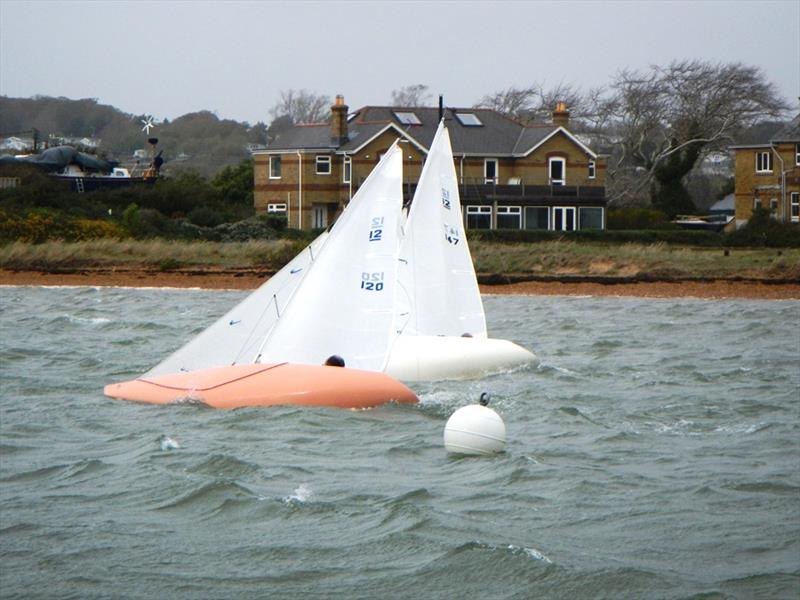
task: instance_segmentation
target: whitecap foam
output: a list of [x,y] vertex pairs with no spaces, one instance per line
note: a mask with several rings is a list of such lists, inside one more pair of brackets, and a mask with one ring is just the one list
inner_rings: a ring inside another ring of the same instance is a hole
[[299,503],[305,503],[311,500],[313,496],[313,490],[305,484],[301,484],[294,490],[293,494],[284,498],[284,502],[288,504]]
[[179,444],[176,440],[166,435],[162,435],[160,439],[160,446],[162,451],[167,451],[181,448]]

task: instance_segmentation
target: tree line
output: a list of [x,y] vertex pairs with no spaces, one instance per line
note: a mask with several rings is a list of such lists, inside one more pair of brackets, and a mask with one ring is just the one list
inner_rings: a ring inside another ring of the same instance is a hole
[[[681,60],[640,70],[623,69],[614,76],[607,86],[584,90],[572,84],[563,83],[550,87],[540,83],[503,89],[483,96],[473,107],[493,109],[524,124],[548,121],[557,102],[564,102],[570,112],[570,130],[591,140],[590,145],[608,156],[607,191],[610,206],[651,206],[671,216],[698,210],[690,190],[700,163],[713,152],[723,152],[748,130],[766,122],[785,120],[790,107],[760,68],[738,63],[717,63],[699,60]],[[292,123],[325,120],[331,99],[305,90],[282,92],[280,99],[270,111],[273,121],[270,129]],[[394,90],[391,95],[391,105],[409,107],[430,105],[434,99],[427,84],[413,84]],[[732,190],[731,181],[718,185],[717,194]]]
[[[699,60],[681,60],[640,70],[622,69],[605,86],[585,90],[568,82],[549,87],[541,82],[490,92],[475,102],[473,107],[490,108],[524,124],[548,121],[557,102],[564,102],[570,112],[570,129],[608,159],[606,184],[610,207],[638,206],[655,208],[670,216],[702,210],[716,198],[733,189],[730,177],[718,175],[712,182],[698,168],[712,152],[723,151],[752,128],[775,126],[788,116],[790,107],[760,69],[740,63],[716,63]],[[156,134],[166,157],[165,174],[194,173],[209,179],[222,168],[248,162],[247,144],[265,144],[292,124],[327,121],[333,98],[307,89],[282,90],[277,101],[265,111],[269,121],[254,125],[218,118],[213,112],[201,111],[157,123]],[[56,131],[68,135],[101,137],[103,150],[113,155],[128,155],[145,144],[140,122],[150,115],[129,115],[91,99],[75,100],[40,97],[26,100],[0,97],[0,134],[37,127],[41,132]],[[389,102],[396,107],[430,106],[437,101],[427,85],[417,83],[392,90]]]

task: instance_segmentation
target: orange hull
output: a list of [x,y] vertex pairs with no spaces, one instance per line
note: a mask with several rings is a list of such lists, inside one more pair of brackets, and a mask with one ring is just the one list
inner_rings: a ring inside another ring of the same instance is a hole
[[103,394],[112,398],[156,404],[166,404],[184,402],[196,402],[223,409],[251,406],[292,405],[322,406],[344,408],[368,408],[389,402],[414,403],[418,401],[416,395],[406,386],[384,374],[347,368],[282,363],[268,364],[238,365],[177,373],[107,385]]

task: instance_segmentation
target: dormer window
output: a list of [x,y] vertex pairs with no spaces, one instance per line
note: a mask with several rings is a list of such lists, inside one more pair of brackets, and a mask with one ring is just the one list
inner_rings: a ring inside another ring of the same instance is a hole
[[420,125],[422,124],[420,120],[414,112],[407,112],[395,111],[394,114],[397,119],[401,124],[406,125]]
[[479,127],[484,125],[477,116],[473,113],[466,113],[458,112],[454,114],[458,120],[463,126],[472,127]]

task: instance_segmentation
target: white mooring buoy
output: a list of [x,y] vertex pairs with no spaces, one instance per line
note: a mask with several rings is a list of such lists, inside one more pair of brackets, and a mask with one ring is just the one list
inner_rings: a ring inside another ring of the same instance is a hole
[[503,451],[506,443],[506,432],[505,425],[501,417],[493,410],[487,407],[490,395],[482,393],[479,405],[469,405],[456,410],[447,421],[444,431],[444,444],[447,451],[451,453],[470,455],[489,455]]

